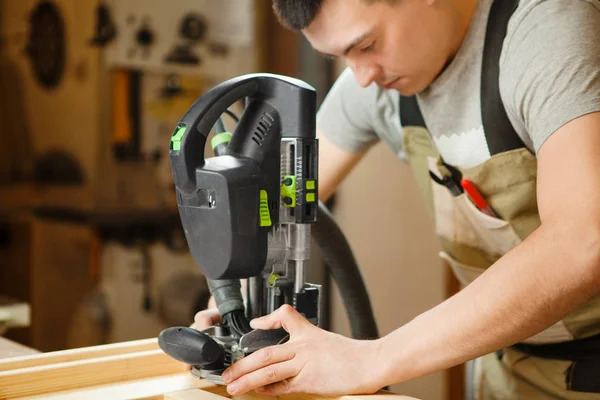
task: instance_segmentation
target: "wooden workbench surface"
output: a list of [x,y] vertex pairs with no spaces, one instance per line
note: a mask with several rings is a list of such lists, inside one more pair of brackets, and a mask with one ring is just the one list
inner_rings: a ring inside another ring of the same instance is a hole
[[39,353],[38,351],[14,342],[0,336],[0,359],[15,357],[30,355]]
[[[159,349],[156,338],[54,352],[29,355],[0,360],[0,400],[38,400],[51,395],[54,400],[76,400],[80,399],[93,400],[223,400],[270,400],[274,398],[253,393],[240,396],[229,396],[224,386],[215,385],[205,380],[193,378],[189,372],[183,371],[182,364],[172,359]],[[327,398],[327,400],[418,400],[413,398],[384,392],[375,395],[363,396],[344,396]],[[35,351],[0,338],[0,352]],[[323,397],[304,394],[283,396],[287,400],[326,400]]]

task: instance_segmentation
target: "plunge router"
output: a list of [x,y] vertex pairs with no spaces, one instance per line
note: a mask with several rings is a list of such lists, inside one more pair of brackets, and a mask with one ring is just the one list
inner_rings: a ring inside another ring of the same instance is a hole
[[[222,318],[222,323],[201,331],[183,327],[165,329],[159,336],[159,345],[169,356],[193,366],[192,374],[222,384],[220,376],[223,370],[236,361],[263,347],[286,342],[287,334],[284,330],[252,331],[248,320],[273,312],[283,304],[290,304],[316,326],[321,323],[321,287],[305,281],[307,263],[310,256],[311,227],[317,220],[318,204],[318,142],[315,136],[316,92],[312,87],[300,80],[272,74],[249,74],[229,80],[208,91],[193,104],[177,125],[170,142],[170,158],[181,220],[192,256],[206,277]],[[244,101],[244,109],[232,135],[222,132],[213,138],[214,157],[204,158],[205,146],[211,129],[219,124],[220,117],[237,101]],[[248,279],[245,301],[241,292],[240,279]]]

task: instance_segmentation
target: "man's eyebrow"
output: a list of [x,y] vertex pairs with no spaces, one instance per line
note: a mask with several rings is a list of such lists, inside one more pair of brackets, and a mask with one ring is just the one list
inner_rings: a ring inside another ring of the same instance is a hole
[[365,40],[365,38],[372,34],[372,30],[367,31],[369,32],[364,33],[356,38],[349,44],[346,46],[343,52],[343,55],[347,55],[352,49],[363,41]]
[[[372,34],[373,30],[369,30],[369,31],[363,34],[356,38],[349,44],[345,47],[342,53],[344,56],[348,54],[352,49],[363,41],[369,36]],[[338,57],[338,56],[332,54],[326,53],[324,53],[315,49],[320,55],[326,58],[330,59],[334,59]]]

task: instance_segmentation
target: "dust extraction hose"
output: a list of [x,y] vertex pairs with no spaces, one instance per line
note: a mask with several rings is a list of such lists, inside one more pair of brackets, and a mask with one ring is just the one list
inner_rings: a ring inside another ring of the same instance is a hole
[[319,206],[317,222],[313,224],[311,228],[312,236],[322,252],[324,260],[333,278],[337,283],[350,323],[352,337],[356,339],[377,339],[379,335],[368,293],[358,265],[351,249],[344,235],[328,209],[323,203],[319,201]]

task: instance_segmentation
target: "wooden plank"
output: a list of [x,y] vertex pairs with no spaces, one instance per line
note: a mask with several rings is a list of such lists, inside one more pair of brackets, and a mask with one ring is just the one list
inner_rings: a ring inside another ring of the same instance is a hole
[[228,394],[226,386],[222,385],[214,385],[214,386],[207,388],[203,389],[206,391],[222,397],[232,398],[230,397],[232,396]]
[[[220,385],[214,385],[201,390],[223,397],[239,400],[263,400],[272,399],[272,397],[257,394],[255,391],[241,396],[233,396],[229,395],[226,389],[226,386]],[[355,395],[335,397],[338,400],[389,400],[391,395],[395,400],[418,400],[411,397],[404,396],[385,391],[381,391],[371,395]],[[313,400],[326,399],[331,400],[331,397],[325,397],[308,394],[296,394],[292,395],[281,396],[279,397],[299,400]]]
[[176,392],[193,389],[200,389],[214,385],[210,382],[193,377],[188,371],[176,374],[163,376],[153,378],[130,381],[125,383],[101,385],[83,389],[73,390],[55,393],[56,394],[20,398],[17,400],[77,400],[81,399],[92,400],[103,400],[107,399],[116,400],[136,399],[153,400],[163,400],[165,393]]
[[[216,385],[199,391],[197,390],[191,390],[186,400],[190,400],[205,399],[204,395],[201,396],[200,392],[208,392],[218,396],[222,399],[227,398],[233,400],[268,400],[274,398],[271,396],[260,395],[253,391],[243,395],[233,396],[229,395],[225,386]],[[292,394],[277,397],[281,399],[298,400],[341,400],[343,397],[326,397],[302,393],[297,394]],[[218,400],[213,398],[205,398],[208,400]],[[169,399],[166,395],[164,399]]]
[[133,380],[153,377],[181,372],[182,364],[166,355],[162,350],[152,350],[142,352],[113,356],[88,359],[85,360],[12,370],[0,373],[0,399],[12,399],[20,397],[40,395],[63,391],[83,388],[98,385],[123,382]]
[[382,392],[384,391],[378,393],[370,395],[356,395],[342,396],[337,399],[340,400],[392,400],[392,398],[395,400],[419,400],[410,396],[400,395],[388,392]]
[[[234,400],[273,400],[272,396],[257,395],[254,391],[240,396],[232,396],[228,395],[224,386],[215,385],[201,390],[195,389],[166,394],[164,400],[223,400],[227,398]],[[303,393],[291,394],[277,397],[278,399],[287,400],[379,400],[418,400],[410,397],[382,391],[378,393],[370,395],[356,395],[327,397]]]
[[95,346],[33,355],[17,357],[0,361],[0,372],[18,369],[43,366],[53,364],[86,360],[95,358],[126,354],[159,349],[156,337],[149,339],[140,340],[104,345]]
[[196,400],[200,399],[205,400],[226,400],[229,398],[212,393],[208,391],[196,389],[187,390],[170,393],[165,394],[164,397],[165,400]]
[[[226,387],[192,377],[190,373],[182,371],[182,365],[157,349],[127,353],[132,350],[157,346],[156,339],[149,339],[140,341],[128,342],[26,357],[12,363],[4,362],[5,366],[10,364],[12,367],[27,366],[0,372],[0,400],[35,400],[39,399],[72,400],[83,398],[91,400],[114,399],[161,400],[165,399],[178,400],[222,400],[226,399],[239,400],[267,400],[273,397],[259,395],[254,392],[240,396],[230,396],[226,391]],[[389,400],[382,397],[394,396],[394,400],[416,400],[412,398],[382,392],[375,395],[334,397],[335,400]],[[281,397],[292,400],[324,400],[329,398],[307,394],[294,394]],[[35,365],[36,360],[45,365]]]

